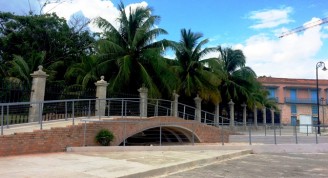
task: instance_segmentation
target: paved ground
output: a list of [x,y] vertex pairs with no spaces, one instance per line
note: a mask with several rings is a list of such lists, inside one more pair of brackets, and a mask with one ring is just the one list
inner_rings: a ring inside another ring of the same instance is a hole
[[[129,147],[87,147],[69,148],[69,152],[63,153],[40,154],[16,156],[4,157],[0,157],[0,178],[41,177],[77,177],[81,178],[120,177],[152,177],[157,176],[178,178],[179,177],[269,177],[327,177],[328,173],[328,144],[282,145],[260,145],[226,144],[225,146],[213,145],[177,146],[167,146]],[[250,154],[252,149],[256,154]],[[181,171],[173,175],[172,173]]]
[[302,177],[307,178],[324,177],[328,177],[328,153],[299,153],[295,154],[289,153],[290,154],[285,153],[283,154],[255,154],[241,157],[234,159],[213,164],[208,166],[202,167],[187,171],[171,175],[167,175],[164,177],[175,178],[179,178],[186,177],[190,178],[209,177],[227,177],[225,178],[234,177],[253,178],[260,177],[258,178],[269,177],[293,177],[297,178]]
[[61,153],[41,154],[17,156],[5,157],[0,157],[0,178],[10,178],[31,177],[35,178],[54,177],[58,178],[67,177],[92,178],[97,178],[104,177],[108,178],[113,177],[142,177],[157,176],[178,171],[192,168],[199,165],[213,164],[213,162],[251,153],[250,151],[230,150],[198,150],[194,151],[124,151],[118,152],[100,151],[78,152]]
[[[319,136],[319,144],[315,144],[315,135],[311,134],[307,136],[299,134],[299,143],[305,142],[309,144],[295,144],[295,138],[291,129],[285,128],[282,137],[278,138],[278,145],[262,144],[266,142],[273,144],[273,133],[267,132],[268,136],[264,138],[262,130],[252,132],[253,137],[252,140],[253,144],[249,146],[248,136],[232,136],[231,141],[236,143],[231,143],[221,146],[221,144],[172,147],[168,146],[160,147],[119,147],[77,148],[76,152],[63,153],[41,154],[17,156],[5,157],[0,157],[0,178],[31,177],[89,177],[93,178],[106,177],[144,177],[164,175],[164,177],[174,177],[172,178],[184,177],[253,177],[328,177],[328,143],[323,143],[328,139],[328,135]],[[4,129],[4,134],[11,134],[15,132],[25,132],[39,129],[41,125],[35,124],[31,124],[26,126],[17,126]],[[52,127],[58,127],[72,124],[72,120],[67,121],[51,122],[43,125],[44,129]],[[253,150],[254,154],[247,154],[250,152],[240,150]],[[177,171],[186,171],[175,174],[169,174]],[[75,120],[76,124],[82,120]],[[290,142],[293,144],[285,144]]]

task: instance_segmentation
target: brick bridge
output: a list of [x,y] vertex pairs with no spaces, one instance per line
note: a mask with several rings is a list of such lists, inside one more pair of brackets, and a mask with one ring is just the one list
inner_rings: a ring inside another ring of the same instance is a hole
[[[115,138],[111,144],[113,146],[117,146],[125,144],[125,140],[139,133],[156,128],[160,128],[163,133],[168,132],[176,137],[173,139],[179,140],[180,144],[184,138],[184,143],[217,143],[222,141],[227,142],[231,133],[230,131],[216,127],[203,124],[193,120],[185,120],[175,117],[161,116],[161,117],[139,118],[141,117],[119,118],[106,119],[94,121],[90,121],[85,124],[80,122],[78,125],[71,125],[64,127],[57,127],[45,130],[36,130],[32,132],[17,133],[10,135],[6,135],[0,136],[0,156],[4,156],[25,154],[38,153],[61,152],[65,151],[66,147],[93,146],[99,145],[95,140],[95,136],[99,130],[105,128],[111,130],[114,134]],[[163,136],[162,140],[170,140],[164,136]],[[157,138],[160,138],[159,133]]]

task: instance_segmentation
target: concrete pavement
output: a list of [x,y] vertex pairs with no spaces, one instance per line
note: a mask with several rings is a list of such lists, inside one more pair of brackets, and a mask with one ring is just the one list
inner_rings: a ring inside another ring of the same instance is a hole
[[81,178],[120,177],[147,177],[160,176],[179,171],[191,169],[197,167],[206,165],[232,158],[250,154],[251,150],[208,150],[176,151],[123,151],[117,152],[113,151],[96,151],[93,147],[94,151],[76,152],[41,154],[17,156],[5,157],[0,157],[0,177],[4,178],[29,177],[77,177]]
[[235,178],[239,177],[246,178],[279,178],[283,177],[296,178],[326,178],[328,174],[328,153],[278,153],[266,153],[262,154],[253,154],[248,156],[240,157],[216,163],[206,166],[174,174],[169,174],[162,177],[175,178],[186,178],[184,177],[193,178],[205,177],[218,178]]
[[[328,144],[307,144],[279,145],[259,144],[251,145],[234,143],[225,145],[215,144],[210,145],[168,146],[139,146],[121,147],[117,146],[103,147],[80,147],[68,148],[68,152],[63,153],[40,154],[4,157],[0,157],[0,177],[4,178],[33,177],[77,177],[81,178],[120,177],[171,177],[207,177],[212,175],[227,175],[227,177],[244,177],[242,173],[236,174],[234,170],[249,172],[246,177],[260,177],[267,175],[266,177],[297,177],[295,170],[292,175],[284,170],[285,165],[292,170],[297,168],[301,175],[309,175],[310,171],[302,172],[302,169],[309,169],[306,164],[310,163],[305,159],[300,163],[301,158],[293,159],[284,161],[285,155],[296,155],[302,157],[306,157],[306,155],[318,155],[311,163],[320,165],[317,171],[312,165],[314,174],[319,171],[318,175],[326,175],[328,160]],[[198,170],[198,173],[189,173],[193,170]],[[186,171],[186,175],[180,172]],[[217,170],[221,170],[221,172],[214,172]],[[282,172],[286,174],[276,174]],[[250,154],[253,152],[257,154]],[[225,171],[228,170],[229,174]]]

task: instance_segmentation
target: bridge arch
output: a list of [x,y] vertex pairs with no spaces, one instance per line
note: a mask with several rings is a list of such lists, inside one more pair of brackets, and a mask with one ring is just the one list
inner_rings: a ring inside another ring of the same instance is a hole
[[161,145],[177,144],[200,143],[200,139],[198,135],[190,129],[189,128],[177,125],[157,125],[155,126],[149,127],[134,131],[125,137],[125,143],[123,138],[120,140],[118,145],[135,146],[156,145],[163,144]]

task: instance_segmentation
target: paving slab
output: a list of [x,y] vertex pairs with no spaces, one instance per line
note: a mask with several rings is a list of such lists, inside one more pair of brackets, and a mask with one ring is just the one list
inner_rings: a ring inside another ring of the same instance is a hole
[[126,151],[114,152],[102,151],[98,152],[94,151],[84,152],[70,152],[62,153],[40,154],[18,156],[2,157],[0,159],[0,178],[33,177],[77,177],[81,178],[120,177],[148,177],[159,176],[179,171],[186,170],[224,160],[244,155],[250,154],[252,150],[196,150],[188,151]]
[[280,178],[284,177],[295,178],[326,178],[328,174],[328,153],[265,153],[261,154],[253,154],[248,156],[240,157],[216,163],[206,166],[173,174],[167,174],[162,177],[175,178],[186,178],[184,177],[193,178],[205,177],[218,178],[264,178]]

